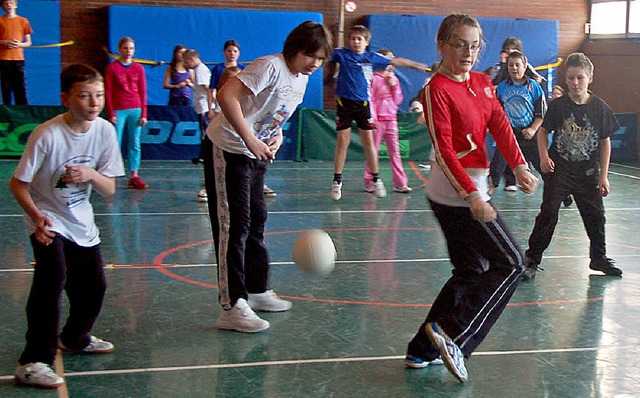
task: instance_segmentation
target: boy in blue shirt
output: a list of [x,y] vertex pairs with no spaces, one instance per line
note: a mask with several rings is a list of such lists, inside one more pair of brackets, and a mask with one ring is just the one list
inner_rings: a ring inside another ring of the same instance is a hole
[[375,126],[371,114],[369,105],[370,95],[370,85],[374,70],[384,69],[389,65],[412,68],[428,72],[428,67],[423,64],[399,57],[389,58],[372,51],[367,50],[371,37],[371,32],[365,26],[355,25],[350,32],[349,41],[349,47],[334,50],[329,64],[330,76],[334,75],[335,66],[339,63],[339,71],[336,88],[337,106],[337,135],[334,165],[334,176],[331,193],[331,199],[338,201],[342,195],[342,174],[351,137],[351,124],[355,120],[358,128],[366,160],[372,173],[372,181],[375,195],[380,198],[386,196],[386,190],[383,182],[379,177],[378,159],[372,131]]
[[[531,162],[536,170],[542,174],[540,167],[540,161],[537,144],[536,133],[542,123],[547,107],[546,98],[542,87],[534,80],[525,75],[528,63],[526,56],[518,51],[513,51],[508,55],[506,64],[510,76],[496,86],[496,94],[501,103],[510,122],[519,145],[527,161]],[[496,162],[497,167],[491,169],[491,181],[499,181],[507,166],[506,161],[500,156],[500,162]]]

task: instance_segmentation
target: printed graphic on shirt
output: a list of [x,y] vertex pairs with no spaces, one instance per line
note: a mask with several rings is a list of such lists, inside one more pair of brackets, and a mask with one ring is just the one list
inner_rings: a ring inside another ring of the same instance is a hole
[[519,93],[517,92],[507,92],[502,100],[503,100],[503,107],[513,127],[525,127],[530,126],[533,121],[533,117],[534,111],[532,102]]
[[254,123],[253,129],[258,133],[256,134],[257,138],[266,143],[272,138],[277,135],[279,129],[282,128],[282,124],[288,119],[289,115],[285,105],[281,105],[280,109],[271,114],[266,117],[261,121]]
[[93,157],[86,155],[81,155],[68,160],[58,167],[52,177],[55,183],[54,188],[55,199],[61,204],[69,208],[73,208],[88,200],[89,184],[88,182],[82,183],[76,183],[68,184],[62,181],[61,177],[65,174],[67,174],[67,170],[66,166],[76,166],[80,165],[93,168],[94,162]]
[[555,138],[557,151],[560,157],[568,161],[585,161],[590,159],[593,154],[597,153],[599,142],[599,136],[592,124],[586,116],[582,116],[581,127],[577,122],[573,113],[569,118],[565,119],[561,128]]
[[292,101],[301,102],[304,95],[304,91],[295,90],[293,86],[289,85],[285,85],[277,90],[277,98],[283,100],[288,101]]

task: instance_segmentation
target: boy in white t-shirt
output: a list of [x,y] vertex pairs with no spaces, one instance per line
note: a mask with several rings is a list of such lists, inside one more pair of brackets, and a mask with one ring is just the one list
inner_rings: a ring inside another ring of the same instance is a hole
[[[114,351],[114,345],[89,334],[101,310],[106,285],[100,248],[99,231],[95,223],[93,209],[89,199],[93,190],[106,197],[114,195],[116,187],[115,177],[124,176],[124,167],[114,126],[99,116],[105,105],[104,81],[99,72],[93,68],[82,64],[74,64],[64,69],[61,75],[61,101],[70,110],[38,126],[29,137],[25,150],[10,182],[12,193],[25,212],[25,220],[28,227],[36,265],[26,310],[28,325],[26,346],[20,358],[15,377],[16,383],[42,388],[57,388],[65,381],[51,369],[58,348],[67,353],[102,354]],[[59,335],[62,290],[67,292],[70,310],[65,326]]]
[[[192,49],[185,51],[183,57],[184,61],[188,68],[194,71],[193,101],[195,112],[198,114],[199,124],[201,132],[201,138],[204,138],[206,130],[214,113],[212,110],[213,98],[209,88],[209,84],[211,79],[211,72],[201,60],[198,51]],[[204,182],[197,194],[197,200],[200,202],[206,202],[208,198]],[[199,157],[192,160],[194,164],[202,163],[202,143]]]
[[270,324],[256,315],[252,310],[274,312],[287,311],[291,306],[290,302],[278,298],[268,285],[269,261],[264,236],[267,213],[263,189],[267,163],[272,162],[283,141],[282,127],[303,99],[309,75],[322,66],[331,53],[332,44],[331,35],[322,24],[306,21],[294,29],[286,39],[282,53],[257,59],[223,86],[216,97],[223,112],[212,120],[203,143],[206,188],[209,196],[208,203],[218,267],[219,301],[223,308],[216,323],[219,328],[251,333],[259,332],[268,328]]

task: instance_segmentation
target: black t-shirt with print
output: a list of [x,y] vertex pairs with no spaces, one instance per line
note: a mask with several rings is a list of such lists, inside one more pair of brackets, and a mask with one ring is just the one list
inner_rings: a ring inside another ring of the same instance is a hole
[[600,141],[609,137],[619,129],[619,125],[610,107],[600,98],[592,94],[586,104],[576,104],[567,94],[561,97],[551,101],[542,125],[549,132],[554,131],[553,141],[549,153],[550,158],[554,161],[556,170],[565,173],[575,175],[599,175]]

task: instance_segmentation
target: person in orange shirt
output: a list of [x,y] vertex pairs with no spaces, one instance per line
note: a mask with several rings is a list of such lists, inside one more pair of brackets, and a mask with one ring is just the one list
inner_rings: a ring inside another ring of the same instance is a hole
[[26,18],[17,15],[15,10],[19,7],[17,0],[1,0],[1,6],[5,13],[0,19],[0,74],[2,97],[3,102],[6,106],[11,104],[12,92],[16,105],[28,105],[24,67],[24,52],[22,48],[32,46],[31,35],[33,31],[29,22]]

